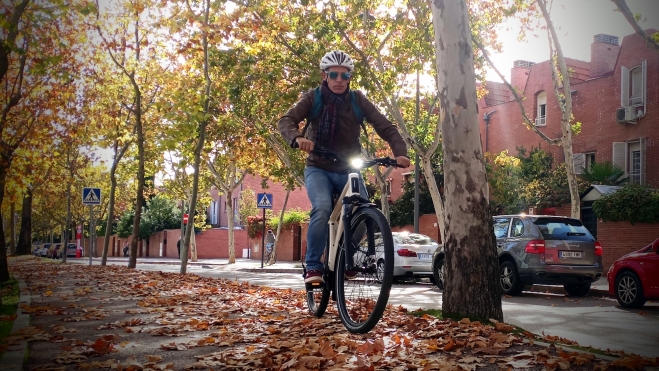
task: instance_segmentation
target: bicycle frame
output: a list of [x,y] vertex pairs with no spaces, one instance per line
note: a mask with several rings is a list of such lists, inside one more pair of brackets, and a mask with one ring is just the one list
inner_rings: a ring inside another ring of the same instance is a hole
[[[342,192],[338,198],[328,222],[329,228],[329,238],[328,267],[331,271],[335,271],[335,261],[337,254],[338,246],[345,229],[343,221],[346,215],[346,208],[342,201],[345,197],[360,196],[359,187],[360,178],[358,173],[350,173],[347,181]],[[347,241],[349,236],[345,236]],[[350,233],[349,228],[346,232]]]

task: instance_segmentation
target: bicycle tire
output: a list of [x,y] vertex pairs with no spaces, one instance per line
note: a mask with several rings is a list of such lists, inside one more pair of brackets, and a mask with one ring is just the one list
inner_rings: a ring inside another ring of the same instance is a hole
[[[355,265],[358,269],[356,278],[347,278],[345,274],[346,268],[346,261],[344,244],[340,244],[339,255],[335,272],[335,287],[337,307],[342,322],[349,332],[363,334],[374,328],[381,318],[388,302],[390,291],[393,281],[393,268],[394,250],[393,239],[390,227],[385,217],[380,210],[374,207],[360,208],[351,218],[351,229],[353,237],[354,251],[353,257]],[[378,261],[384,261],[384,273],[380,280],[377,276]],[[369,243],[373,245],[375,255],[369,255],[367,251]]]
[[323,283],[317,288],[313,288],[312,290],[307,289],[307,303],[309,311],[313,315],[318,318],[322,317],[326,311],[328,305],[331,292],[331,286],[329,282]]

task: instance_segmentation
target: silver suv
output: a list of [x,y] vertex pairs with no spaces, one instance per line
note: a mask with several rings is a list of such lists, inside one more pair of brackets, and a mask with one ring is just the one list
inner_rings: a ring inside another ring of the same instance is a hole
[[578,219],[555,216],[518,214],[520,215],[502,215],[493,217],[494,228],[500,265],[500,281],[502,292],[509,295],[519,295],[525,285],[540,284],[562,284],[567,293],[572,296],[584,296],[589,292],[591,283],[600,278],[603,272],[602,259],[602,247]]

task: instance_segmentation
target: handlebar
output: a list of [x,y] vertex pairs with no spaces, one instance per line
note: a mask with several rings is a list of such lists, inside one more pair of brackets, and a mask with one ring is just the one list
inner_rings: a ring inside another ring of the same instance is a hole
[[[330,150],[323,147],[316,147],[310,153],[325,159],[330,159],[336,161],[355,167],[353,163],[345,157],[335,152]],[[366,159],[360,158],[363,162],[359,168],[366,168],[371,167],[375,165],[397,167],[403,167],[397,164],[397,160],[389,157],[381,157],[383,158]]]

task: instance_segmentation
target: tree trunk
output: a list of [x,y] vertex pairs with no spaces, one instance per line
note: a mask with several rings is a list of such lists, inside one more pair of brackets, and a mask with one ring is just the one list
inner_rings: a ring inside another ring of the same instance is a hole
[[66,264],[68,250],[69,238],[71,223],[71,182],[68,182],[67,187],[67,203],[66,218],[64,232],[64,240],[63,238],[64,246],[64,252],[62,258],[62,262]]
[[287,189],[287,191],[282,209],[279,216],[279,221],[275,237],[275,240],[273,245],[273,249],[269,259],[265,264],[270,265],[275,264],[276,260],[277,244],[278,246],[279,237],[281,233],[283,224],[283,218],[287,207],[287,203],[289,199],[290,193],[290,189]]
[[[7,259],[6,249],[5,230],[3,225],[0,229],[0,283],[9,280],[8,264]],[[7,170],[11,163],[11,157],[2,156],[0,160],[1,164],[0,165],[0,206],[4,198],[6,182]],[[2,207],[0,207],[0,221],[3,217],[2,212]],[[9,161],[2,161],[7,159]]]
[[435,180],[430,156],[422,155],[420,157],[422,171],[429,190],[434,207],[438,224],[440,231],[440,238],[441,242],[445,241],[446,235],[446,231],[444,225],[444,204],[442,200],[442,196]]
[[27,255],[31,253],[32,230],[31,226],[32,216],[32,189],[28,188],[22,202],[21,220],[21,224],[16,252],[19,255]]
[[115,146],[115,157],[110,172],[111,185],[108,206],[108,213],[104,243],[102,256],[101,265],[105,266],[107,262],[107,257],[112,230],[114,215],[115,196],[117,183],[116,176],[116,170],[120,161],[128,147],[126,143],[118,153]]
[[441,103],[440,118],[442,126],[445,186],[445,214],[444,223],[446,234],[444,245],[446,256],[446,274],[442,308],[445,314],[504,320],[498,282],[498,260],[492,220],[489,208],[486,173],[478,126],[478,114],[473,56],[467,6],[464,0],[434,0],[432,8],[437,60],[438,88]]
[[228,248],[229,258],[228,264],[232,264],[236,262],[235,251],[234,228],[234,215],[232,195],[232,190],[230,190],[226,192],[227,198],[226,205],[227,211],[227,218],[228,234],[229,244]]
[[10,238],[9,255],[12,255],[16,253],[16,231],[15,208],[15,202],[12,202],[10,208],[9,222],[10,228],[10,234],[11,232]]
[[[194,214],[197,204],[200,172],[201,154],[203,150],[205,138],[205,132],[209,119],[206,118],[210,111],[211,91],[212,82],[210,78],[209,70],[210,66],[208,58],[208,33],[207,29],[209,24],[210,0],[204,0],[204,18],[202,26],[203,67],[205,83],[204,100],[203,106],[204,118],[199,124],[198,129],[198,140],[194,152],[194,167],[193,182],[190,203],[190,211],[188,224],[191,228],[186,229],[184,248],[185,252],[182,257],[180,273],[185,275],[187,263],[187,246],[189,246],[191,234],[194,232]],[[196,244],[192,261],[197,261]]]
[[135,212],[134,216],[132,238],[129,257],[128,268],[136,268],[136,262],[138,249],[139,233],[139,229],[141,217],[142,207],[144,200],[145,170],[144,137],[142,121],[141,101],[142,99],[140,90],[134,79],[134,76],[131,76],[135,95],[135,127],[137,135],[138,157],[138,165],[137,188],[135,206]]
[[[562,80],[559,82],[556,69],[556,65],[552,61],[552,78],[554,87],[554,91],[557,98],[562,115],[561,120],[561,128],[563,136],[561,140],[565,158],[568,182],[571,198],[571,218],[580,219],[580,197],[576,172],[574,166],[574,162],[572,146],[571,120],[572,118],[572,104],[571,91],[569,79],[569,74],[556,31],[551,20],[544,0],[537,1],[547,25],[550,36],[550,47],[556,48],[556,59]],[[559,84],[564,88],[562,95],[559,90]]]

